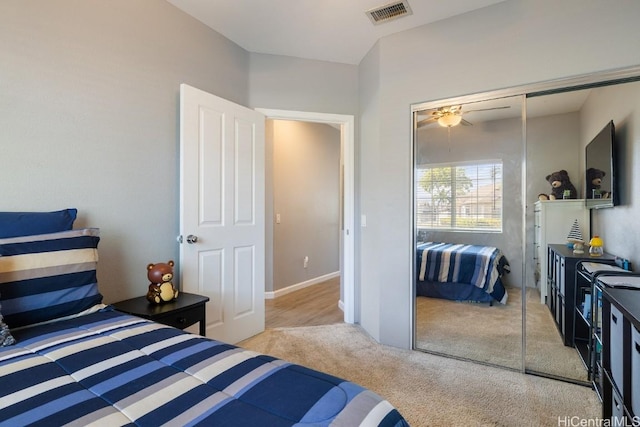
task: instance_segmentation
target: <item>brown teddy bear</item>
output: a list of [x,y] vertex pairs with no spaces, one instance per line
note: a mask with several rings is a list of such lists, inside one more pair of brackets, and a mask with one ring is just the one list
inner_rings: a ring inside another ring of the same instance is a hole
[[544,178],[551,184],[552,189],[552,193],[548,195],[542,194],[538,195],[539,200],[573,199],[577,199],[577,191],[575,187],[571,182],[566,169],[551,173]]
[[609,192],[601,190],[602,181],[606,174],[604,171],[594,168],[589,168],[586,172],[587,190],[586,194],[586,198],[590,199],[603,198],[609,198],[610,194]]
[[157,304],[168,302],[178,298],[178,290],[174,287],[172,282],[174,261],[171,260],[166,263],[149,264],[147,267],[148,272],[147,275],[151,283],[150,283],[146,297],[149,302]]

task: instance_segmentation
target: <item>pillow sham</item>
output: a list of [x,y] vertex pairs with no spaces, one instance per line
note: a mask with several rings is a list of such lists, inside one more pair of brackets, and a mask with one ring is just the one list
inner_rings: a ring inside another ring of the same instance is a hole
[[51,212],[0,212],[0,239],[20,236],[44,234],[71,230],[74,222],[77,216],[77,209],[73,208],[69,208],[63,210]]
[[0,298],[4,319],[11,329],[79,313],[101,302],[103,298],[98,289],[96,271],[98,257],[97,248],[99,240],[99,230],[94,228],[74,230],[56,233],[0,239]]

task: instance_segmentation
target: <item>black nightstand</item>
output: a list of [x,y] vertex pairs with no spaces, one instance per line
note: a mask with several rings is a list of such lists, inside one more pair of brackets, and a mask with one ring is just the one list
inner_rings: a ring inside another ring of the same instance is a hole
[[181,292],[176,300],[162,304],[152,304],[144,296],[122,301],[112,304],[115,309],[122,312],[155,321],[162,324],[175,327],[183,330],[199,321],[199,335],[206,336],[205,304],[209,301],[209,297]]

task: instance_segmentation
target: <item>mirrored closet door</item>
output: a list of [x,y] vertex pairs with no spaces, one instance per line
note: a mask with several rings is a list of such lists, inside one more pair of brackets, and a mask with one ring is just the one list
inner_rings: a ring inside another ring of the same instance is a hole
[[[527,179],[526,241],[534,243],[527,245],[526,264],[526,338],[525,371],[560,378],[588,385],[593,379],[587,367],[592,364],[589,342],[590,320],[584,307],[589,283],[576,283],[575,267],[578,261],[589,257],[588,252],[574,251],[567,237],[576,223],[583,240],[587,242],[599,230],[598,221],[606,212],[600,209],[591,211],[587,199],[587,145],[612,121],[617,127],[615,138],[618,154],[622,154],[626,145],[625,136],[629,118],[637,108],[637,102],[640,97],[640,84],[634,76],[609,81],[594,79],[586,84],[529,94],[526,101]],[[552,191],[545,177],[558,170],[566,170],[579,196],[574,200],[538,201],[539,194]],[[602,179],[599,185],[608,195],[612,189],[610,166],[599,166],[606,171],[607,180]],[[610,164],[612,153],[600,154],[596,160],[602,165]],[[620,176],[625,166],[619,162],[616,173]],[[553,286],[563,280],[562,288]],[[548,252],[551,243],[553,251]]]
[[[576,256],[566,243],[576,221],[585,242],[601,227],[608,209],[589,210],[585,198],[587,182],[586,147],[599,131],[611,121],[616,125],[616,153],[618,157],[618,177],[630,175],[621,159],[629,155],[633,143],[627,140],[640,97],[640,69],[636,68],[534,85],[522,88],[413,105],[414,177],[414,233],[415,349],[590,385],[587,357],[575,346],[580,337],[584,293],[575,287],[575,273],[565,271],[564,294],[553,289],[549,276],[557,275],[551,267],[564,268],[556,253],[572,264]],[[565,169],[576,190],[576,199],[539,202],[539,196],[553,192],[546,176]],[[618,185],[616,192],[624,200],[626,187]],[[556,252],[548,257],[548,244],[555,245]]]
[[414,112],[414,170],[416,325],[415,347],[420,350],[520,370],[522,365],[522,305],[523,273],[522,160],[524,156],[522,108],[524,99],[521,95],[474,102],[435,104],[426,104]]

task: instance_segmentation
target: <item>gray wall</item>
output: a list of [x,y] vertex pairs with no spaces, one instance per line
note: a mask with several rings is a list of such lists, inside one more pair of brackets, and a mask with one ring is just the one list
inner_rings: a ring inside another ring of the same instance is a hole
[[[363,248],[378,248],[382,246],[380,229],[384,227],[384,218],[377,215],[382,209],[386,201],[378,195],[374,188],[384,185],[385,173],[377,168],[381,166],[380,151],[381,114],[380,79],[380,44],[376,44],[361,62],[359,72],[360,138],[356,138],[355,156],[358,173],[356,181],[356,237],[355,241],[356,253],[356,295],[361,303],[356,306],[360,311],[359,316],[361,323],[376,340],[380,340],[380,312],[384,309],[381,301],[381,288],[384,282],[377,277],[380,268],[386,261],[377,250],[363,250]],[[373,224],[374,232],[365,227],[358,227],[363,212],[367,213],[367,224]],[[395,228],[396,232],[409,237],[412,229]],[[401,303],[392,307],[408,308],[405,303]],[[398,319],[402,322],[406,317],[401,314]],[[403,268],[401,264],[396,266],[396,270]],[[406,262],[404,266],[408,272],[409,266]],[[411,120],[407,109],[407,121]],[[363,186],[363,181],[367,181],[367,187]],[[397,282],[396,287],[402,285]]]
[[620,195],[620,205],[613,208],[592,210],[591,216],[592,224],[591,235],[599,235],[604,241],[605,251],[632,260],[634,270],[640,269],[640,227],[637,222],[640,217],[640,167],[640,96],[640,82],[594,89],[591,93],[581,112],[580,140],[583,147],[600,131],[609,120],[613,120],[616,127],[616,142],[618,149],[617,188]]
[[[411,226],[411,123],[409,109],[412,103],[434,100],[635,65],[640,63],[640,57],[630,41],[640,39],[640,30],[636,17],[640,15],[640,2],[628,0],[613,3],[603,0],[592,1],[510,0],[477,11],[383,38],[360,66],[360,74],[368,79],[361,82],[360,100],[371,99],[374,103],[362,104],[360,150],[361,171],[359,191],[362,213],[368,216],[367,228],[363,229],[360,255],[361,287],[362,307],[380,314],[362,316],[362,326],[381,342],[407,348],[411,343],[412,307],[409,261],[412,255],[410,230]],[[378,85],[371,84],[377,76]]]
[[178,172],[179,83],[185,83],[243,105],[296,110],[357,114],[357,66],[258,54],[251,54],[167,2],[158,0],[93,0],[89,1],[57,0],[53,2],[0,0],[0,146],[3,150],[0,159],[0,210],[51,210],[74,206],[80,210],[76,225],[101,227],[99,279],[106,303],[142,294],[147,287],[146,264],[178,258],[179,209]]
[[273,55],[250,53],[249,58],[250,63],[249,84],[249,106],[253,108],[263,108],[325,113],[356,115],[358,111],[358,69],[356,65],[351,65]]
[[0,10],[0,210],[53,210],[68,207],[79,208],[78,226],[101,227],[99,279],[107,303],[143,294],[148,284],[145,267],[148,263],[178,259],[178,119],[179,83],[186,83],[241,104],[248,104],[249,57],[247,52],[164,1],[147,0],[73,1],[1,0]]
[[527,118],[526,124],[527,152],[526,193],[526,253],[525,257],[526,267],[526,286],[535,287],[535,265],[533,257],[534,227],[534,205],[540,193],[551,194],[551,187],[544,177],[555,171],[566,170],[578,193],[579,198],[583,197],[582,193],[584,186],[582,178],[583,168],[580,155],[582,149],[580,145],[580,129],[579,114],[574,112],[549,116]]
[[[278,120],[272,122],[274,147],[273,152],[273,193],[274,213],[271,218],[273,225],[273,288],[267,291],[275,291],[339,271],[339,224],[340,130],[325,124]],[[304,268],[304,256],[309,258],[308,266]],[[280,224],[274,219],[280,213]]]

